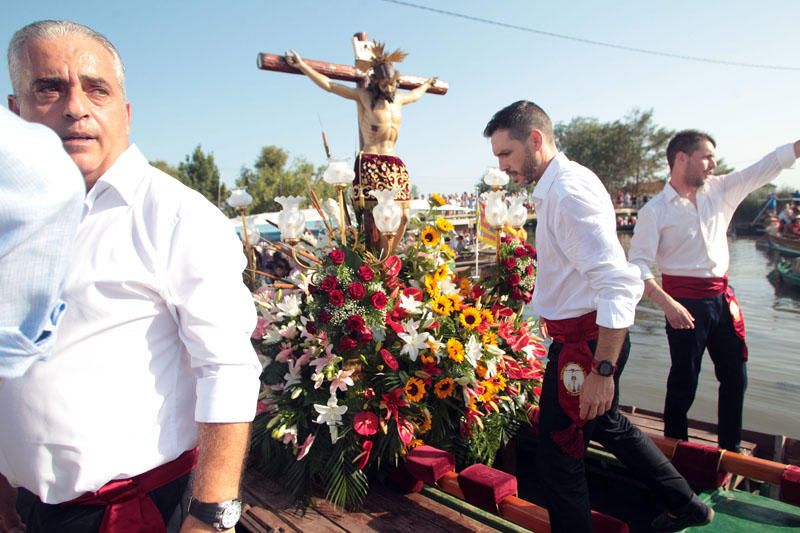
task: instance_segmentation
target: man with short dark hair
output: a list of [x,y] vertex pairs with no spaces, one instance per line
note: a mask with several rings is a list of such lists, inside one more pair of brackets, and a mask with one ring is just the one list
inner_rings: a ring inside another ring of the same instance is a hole
[[709,523],[714,512],[702,503],[660,450],[618,411],[619,378],[631,349],[627,331],[634,321],[635,307],[643,291],[636,267],[628,264],[616,234],[614,210],[610,198],[599,179],[588,169],[569,160],[555,145],[552,124],[544,110],[532,102],[519,101],[497,112],[485,128],[484,135],[491,138],[492,149],[502,169],[520,186],[536,185],[532,195],[537,214],[536,241],[538,259],[537,280],[532,303],[552,341],[540,401],[540,442],[536,460],[543,483],[552,532],[591,532],[591,512],[583,458],[586,444],[593,438],[618,457],[663,500],[668,510],[653,522],[654,531],[675,531],[694,525]]
[[[664,410],[664,432],[667,437],[688,440],[687,413],[694,400],[703,354],[707,347],[719,382],[718,415],[719,447],[738,452],[741,439],[743,403],[747,380],[746,363],[748,355],[742,313],[727,277],[729,256],[726,232],[736,209],[749,193],[770,182],[784,169],[792,165],[800,153],[800,141],[780,147],[749,167],[723,176],[714,176],[716,142],[709,134],[695,130],[684,130],[673,136],[666,151],[671,176],[665,188],[640,210],[629,253],[629,260],[639,267],[647,295],[661,307],[666,316],[666,329],[671,359]],[[656,263],[662,274],[662,286],[658,285],[650,268]]]
[[[71,311],[64,318],[50,360],[35,363],[23,377],[0,384],[0,473],[19,489],[17,506],[28,531],[71,533],[120,531],[135,526],[137,531],[164,532],[167,524],[188,532],[232,530],[240,512],[239,483],[259,388],[260,365],[249,340],[257,318],[252,299],[240,276],[245,264],[241,244],[225,216],[204,198],[153,167],[129,139],[130,107],[124,92],[124,71],[118,52],[104,36],[85,26],[68,21],[41,21],[19,29],[9,44],[9,67],[14,91],[8,106],[21,117],[51,127],[83,175],[87,193],[63,296]],[[9,491],[0,491],[0,521],[15,523]],[[194,468],[187,519],[181,501]]]

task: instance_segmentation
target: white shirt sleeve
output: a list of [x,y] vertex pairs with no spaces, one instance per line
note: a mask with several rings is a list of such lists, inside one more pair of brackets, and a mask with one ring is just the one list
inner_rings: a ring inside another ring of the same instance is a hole
[[60,298],[64,278],[81,213],[85,189],[84,181],[78,169],[63,148],[60,139],[46,127],[26,122],[4,108],[0,108],[0,377],[10,378],[22,376],[35,361],[45,359],[50,355],[57,327],[65,307]]
[[733,210],[741,203],[748,194],[773,180],[783,170],[792,166],[796,159],[794,152],[794,147],[791,143],[779,147],[765,156],[757,162],[743,169],[731,173],[722,177],[722,185],[726,202]]
[[651,266],[655,263],[660,237],[658,226],[657,214],[654,208],[645,206],[639,212],[630,246],[628,257],[630,263],[636,266],[640,271],[642,280],[645,281],[655,277],[651,270]]
[[168,290],[178,318],[180,336],[189,353],[192,367],[197,379],[195,420],[202,423],[225,422],[249,422],[254,418],[260,383],[261,367],[250,340],[256,321],[256,313],[250,292],[243,283],[242,272],[246,265],[241,243],[227,220],[212,204],[198,198],[198,202],[190,202],[182,207],[172,238],[173,245],[168,262]]
[[622,248],[617,237],[613,218],[603,212],[600,200],[587,195],[568,194],[563,197],[558,207],[563,223],[558,224],[555,231],[561,246],[566,256],[575,269],[583,275],[597,295],[597,324],[604,327],[618,329],[630,327],[634,321],[636,305],[643,293],[643,285],[637,268],[627,262]]

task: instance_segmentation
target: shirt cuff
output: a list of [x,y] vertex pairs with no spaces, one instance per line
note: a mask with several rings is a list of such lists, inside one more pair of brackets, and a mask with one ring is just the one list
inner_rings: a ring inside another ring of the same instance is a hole
[[633,325],[635,316],[636,301],[622,302],[618,300],[612,300],[612,301],[600,299],[597,303],[596,325],[612,329],[620,329],[627,328]]
[[795,162],[797,159],[794,153],[794,143],[790,143],[785,145],[781,146],[776,149],[776,152],[780,166],[785,169],[793,167]]
[[637,262],[632,262],[630,263],[639,269],[640,275],[640,280],[644,281],[655,278],[655,276],[647,265]]
[[255,418],[257,401],[260,388],[260,367],[257,362],[252,366],[235,366],[219,367],[213,375],[197,379],[196,391],[197,399],[195,411],[195,421],[201,423],[231,423],[250,422]]

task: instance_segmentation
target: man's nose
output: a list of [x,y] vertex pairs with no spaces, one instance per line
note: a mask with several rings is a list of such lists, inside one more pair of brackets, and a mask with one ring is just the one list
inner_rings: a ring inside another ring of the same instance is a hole
[[86,96],[82,90],[78,89],[70,89],[67,94],[67,98],[64,110],[65,116],[73,120],[79,120],[88,116],[88,103],[86,100]]

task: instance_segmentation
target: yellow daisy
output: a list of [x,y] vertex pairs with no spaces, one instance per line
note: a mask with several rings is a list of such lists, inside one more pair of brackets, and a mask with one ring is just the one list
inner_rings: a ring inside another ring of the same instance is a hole
[[426,226],[423,230],[420,237],[423,243],[427,246],[435,246],[439,243],[440,239],[440,235],[434,228],[430,226]]
[[452,338],[447,341],[446,346],[448,354],[448,357],[457,363],[461,363],[464,358],[464,348],[462,343],[458,339]]
[[434,387],[434,392],[437,397],[441,399],[445,399],[449,397],[453,394],[455,386],[453,378],[444,378],[437,382]]
[[436,227],[442,232],[447,233],[453,231],[454,227],[452,223],[448,220],[440,217],[435,220]]
[[460,321],[463,326],[469,329],[473,329],[477,327],[481,324],[481,312],[473,307],[468,307],[462,310],[460,316]]
[[412,402],[419,402],[425,395],[425,383],[420,379],[415,377],[411,377],[406,383],[404,390],[406,395],[407,399]]
[[445,200],[441,195],[437,193],[432,193],[431,198],[434,202],[440,206],[441,206],[445,205],[446,201]]

